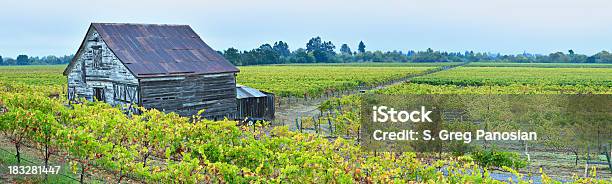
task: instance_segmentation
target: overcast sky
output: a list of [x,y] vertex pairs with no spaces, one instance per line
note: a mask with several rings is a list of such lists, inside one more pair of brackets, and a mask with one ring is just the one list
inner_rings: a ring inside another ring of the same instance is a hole
[[288,42],[291,50],[304,46],[311,37],[320,36],[325,40],[330,40],[338,47],[345,42],[354,50],[361,39],[365,42],[368,50],[424,50],[431,47],[436,50],[457,51],[469,50],[513,54],[524,52],[543,53],[572,49],[579,53],[593,54],[599,51],[612,49],[612,1],[604,0],[417,0],[245,0],[238,1],[220,0],[174,0],[170,1],[148,0],[119,0],[75,1],[57,0],[50,1],[32,0],[1,0],[0,5],[0,55],[12,57],[22,53],[34,56],[74,54],[91,22],[152,23],[189,24],[212,47],[218,50],[234,47],[241,50],[255,48],[262,44],[282,40]]

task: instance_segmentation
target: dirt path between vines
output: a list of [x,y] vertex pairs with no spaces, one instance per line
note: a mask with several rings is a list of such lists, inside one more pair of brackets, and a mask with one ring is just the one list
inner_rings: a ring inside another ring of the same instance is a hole
[[[275,118],[273,122],[274,125],[288,125],[290,130],[297,130],[298,128],[295,120],[304,117],[311,117],[319,115],[321,113],[318,109],[318,105],[333,97],[341,97],[345,96],[359,93],[363,90],[368,91],[381,89],[386,88],[390,86],[408,82],[413,78],[427,75],[447,70],[468,64],[464,63],[453,65],[443,66],[423,72],[423,73],[411,75],[407,77],[388,83],[364,89],[355,89],[342,93],[336,94],[329,96],[325,96],[318,98],[311,99],[295,98],[288,99],[288,98],[280,99],[284,101],[281,105],[276,107]],[[323,130],[327,128],[322,125]]]

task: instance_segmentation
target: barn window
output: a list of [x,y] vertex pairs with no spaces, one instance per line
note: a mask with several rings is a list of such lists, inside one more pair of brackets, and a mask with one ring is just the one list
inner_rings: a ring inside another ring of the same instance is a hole
[[76,88],[75,86],[72,86],[68,87],[68,99],[70,100],[74,100],[76,96]]
[[94,87],[93,90],[93,96],[95,100],[101,101],[105,102],[106,101],[104,88],[100,87]]
[[98,68],[102,66],[102,50],[101,46],[92,46],[93,52],[93,66],[94,68]]
[[137,102],[137,97],[138,95],[137,90],[137,86],[118,83],[114,83],[113,86],[113,95],[115,100],[125,102]]
[[84,59],[81,63],[81,74],[82,82],[85,83],[86,83],[87,79],[86,81],[86,65]]

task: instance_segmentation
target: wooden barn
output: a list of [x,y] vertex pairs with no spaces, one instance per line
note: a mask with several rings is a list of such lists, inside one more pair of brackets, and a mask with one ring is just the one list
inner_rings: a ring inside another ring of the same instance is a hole
[[79,98],[84,98],[91,101],[95,99],[114,105],[136,105],[148,108],[154,108],[167,112],[175,112],[184,116],[195,115],[200,109],[205,109],[204,117],[209,119],[234,118],[237,112],[236,85],[236,74],[240,71],[221,55],[210,47],[187,25],[128,24],[106,23],[92,23],[89,28],[75,56],[63,73],[68,78],[68,98],[72,100]]
[[274,107],[274,95],[271,93],[263,92],[256,89],[241,85],[236,86],[237,99],[237,103],[238,109],[236,119],[244,120],[246,118],[252,118],[252,120],[267,120],[265,121],[273,120],[275,111]]

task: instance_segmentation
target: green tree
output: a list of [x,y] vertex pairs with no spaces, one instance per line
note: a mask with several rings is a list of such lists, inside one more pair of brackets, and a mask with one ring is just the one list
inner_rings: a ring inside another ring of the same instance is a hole
[[366,47],[364,43],[362,42],[364,41],[360,41],[358,47],[359,54],[360,53],[365,53],[365,49]]
[[351,55],[352,54],[351,50],[347,44],[342,44],[341,48],[340,49],[340,53],[347,55]]
[[604,50],[590,57],[588,57],[587,62],[590,63],[612,63],[612,54],[607,51]]
[[272,46],[269,44],[264,44],[259,47],[261,48],[256,49],[256,52],[259,57],[258,60],[259,62],[256,63],[261,64],[272,64],[279,63],[280,54],[274,50]]
[[293,63],[314,63],[315,59],[313,55],[309,54],[305,49],[301,48],[300,48],[293,52],[294,58],[290,61]]
[[317,62],[328,62],[332,61],[333,57],[335,56],[335,52],[334,51],[335,47],[331,41],[324,42],[320,37],[315,37],[310,39],[306,46],[306,51],[310,54],[312,54]]
[[19,65],[28,65],[29,63],[29,59],[27,55],[19,55],[16,60],[16,64]]
[[0,65],[5,65],[4,61],[1,55],[0,57]]
[[570,58],[562,52],[555,52],[557,53],[552,53],[548,56],[552,63],[553,62],[566,63],[570,61]]
[[15,59],[11,58],[6,58],[4,61],[5,65],[15,65],[16,63]]
[[282,41],[277,41],[279,42],[275,42],[273,48],[276,52],[282,56],[289,56],[291,53],[289,49],[289,48],[288,44]]
[[586,63],[588,58],[586,55],[579,54],[575,54],[575,53],[571,48],[569,51],[568,49],[569,57],[569,62],[574,63]]
[[310,53],[320,49],[322,44],[322,41],[320,37],[313,37],[315,38],[311,38],[306,45],[306,51]]
[[229,49],[225,50],[223,54],[225,58],[229,60],[229,61],[235,65],[242,65],[241,56],[240,51],[232,47],[233,48],[227,48]]

